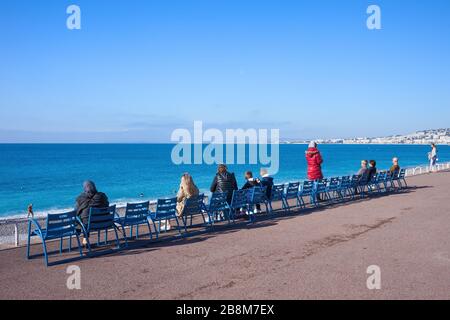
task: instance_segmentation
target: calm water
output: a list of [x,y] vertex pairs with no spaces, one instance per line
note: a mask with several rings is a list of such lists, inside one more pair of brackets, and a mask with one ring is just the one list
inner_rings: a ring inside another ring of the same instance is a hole
[[[144,193],[144,199],[155,199],[159,197],[174,195],[178,187],[181,174],[185,172],[191,173],[200,189],[207,191],[216,170],[215,166],[201,165],[174,165],[171,160],[172,145],[156,144],[106,144],[102,145],[82,144],[77,145],[51,144],[32,145],[20,144],[0,144],[0,217],[23,215],[29,203],[33,203],[35,212],[42,213],[73,207],[74,200],[81,191],[82,182],[87,179],[95,181],[99,190],[106,193],[112,202],[122,203],[139,199],[139,194]],[[328,176],[352,174],[358,170],[360,159],[375,159],[378,163],[378,168],[384,169],[389,167],[392,156],[398,156],[403,167],[427,163],[428,146],[330,145],[321,145],[320,149],[324,159],[324,174]],[[275,178],[278,183],[304,179],[306,170],[304,155],[305,145],[280,145],[280,169]],[[230,169],[236,173],[239,185],[243,184],[243,174],[245,170],[259,171],[259,166],[231,165]],[[439,151],[439,162],[450,161],[450,146],[440,146]]]

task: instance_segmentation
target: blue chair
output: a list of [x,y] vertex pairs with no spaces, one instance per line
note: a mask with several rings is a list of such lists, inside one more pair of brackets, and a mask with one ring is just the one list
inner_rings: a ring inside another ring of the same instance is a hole
[[349,176],[344,176],[340,178],[340,182],[337,193],[338,192],[341,199],[344,201],[348,194],[351,197],[353,197],[354,192],[352,184],[351,177]]
[[351,178],[351,183],[352,199],[354,199],[356,195],[360,192],[360,180],[362,179],[362,175],[353,175]]
[[150,239],[153,239],[151,228],[148,220],[149,210],[149,201],[139,203],[127,203],[124,217],[121,217],[116,214],[115,223],[121,227],[126,244],[128,246],[128,237],[126,234],[125,228],[128,227],[130,228],[130,237],[133,237],[133,227],[136,227],[136,239],[140,238],[139,237],[139,225],[147,225],[149,231]]
[[317,207],[319,206],[318,198],[322,195],[324,195],[323,201],[331,200],[331,198],[327,191],[328,179],[321,179],[316,181],[315,180],[313,191],[313,198],[312,196],[314,206]]
[[281,184],[283,185],[276,185],[272,186],[271,197],[268,202],[269,208],[269,212],[272,213],[273,211],[273,202],[277,202],[280,201],[282,205],[282,210],[287,213],[288,209],[287,210],[288,205],[284,198],[284,193],[285,185]]
[[[156,231],[156,238],[158,238],[161,232],[161,228],[162,220],[169,224],[173,218],[177,224],[177,229],[180,235],[183,236],[181,230],[178,218],[176,209],[177,205],[177,199],[175,196],[174,198],[158,199],[155,212],[150,211],[149,218],[152,222]],[[158,222],[160,226],[156,227],[156,222]]]
[[373,182],[374,185],[376,185],[376,187],[379,193],[383,192],[383,188],[386,193],[388,190],[388,188],[386,182],[386,177],[388,173],[385,171],[380,171],[382,172],[378,172],[376,181]]
[[[194,226],[193,225],[193,217],[196,215],[201,215],[203,220],[204,224],[209,224],[211,227],[213,224],[213,219],[210,219],[207,209],[204,202],[204,198],[205,198],[204,194],[199,194],[201,195],[191,197],[186,199],[184,205],[182,216],[182,218],[185,230],[187,233],[187,228],[188,218],[190,221],[190,227]],[[205,218],[205,214],[209,218],[207,223]]]
[[227,192],[220,193],[222,192],[216,192],[212,194],[207,211],[208,211],[210,222],[213,223],[223,214],[226,219],[228,219],[228,223],[234,222],[234,213],[227,201]]
[[398,186],[399,189],[403,189],[408,187],[406,180],[406,169],[401,169],[399,172],[393,175],[393,181],[396,182],[397,182]]
[[[299,191],[300,183],[298,182],[293,182],[288,184],[286,190],[284,194],[285,203],[287,204],[287,210],[289,211],[293,208],[301,207],[302,203],[302,201],[299,196]],[[289,200],[296,200],[296,204],[295,205],[291,205],[289,204]]]
[[299,191],[298,196],[300,200],[300,202],[303,208],[306,208],[306,205],[304,199],[305,197],[309,197],[310,199],[310,204],[315,203],[315,201],[313,198],[314,185],[314,181],[309,180],[305,180],[302,184]]
[[109,230],[113,230],[115,234],[115,240],[118,248],[120,248],[120,243],[118,235],[118,228],[115,223],[117,215],[116,214],[116,205],[104,208],[90,208],[90,210],[87,227],[86,228],[86,234],[87,246],[90,253],[91,251],[91,244],[89,238],[92,232],[97,232],[97,246],[100,246],[100,234],[103,230],[104,234],[104,245],[108,245],[108,234]]
[[48,214],[46,221],[46,227],[42,228],[37,220],[33,218],[29,218],[28,223],[27,255],[27,259],[31,259],[30,252],[30,245],[31,237],[38,236],[42,241],[44,258],[46,268],[48,265],[48,257],[46,241],[51,240],[60,239],[59,253],[62,254],[63,248],[63,238],[69,238],[69,251],[71,251],[71,244],[72,236],[75,236],[77,240],[80,256],[83,256],[82,248],[77,230],[77,225],[81,225],[81,222],[77,216],[76,210],[64,213],[56,214]]
[[327,193],[329,196],[331,201],[338,201],[343,199],[341,192],[341,178],[339,177],[331,177],[327,186]]
[[269,200],[267,197],[267,188],[265,187],[256,186],[252,188],[251,187],[249,194],[249,209],[252,210],[255,206],[264,204],[266,208],[266,213],[270,213],[269,204]]
[[250,221],[251,220],[253,215],[252,212],[249,212],[250,209],[249,204],[250,197],[250,193],[249,193],[251,189],[245,189],[243,190],[234,190],[233,193],[231,202],[230,206],[231,210],[235,212],[239,210],[244,210],[248,213]]

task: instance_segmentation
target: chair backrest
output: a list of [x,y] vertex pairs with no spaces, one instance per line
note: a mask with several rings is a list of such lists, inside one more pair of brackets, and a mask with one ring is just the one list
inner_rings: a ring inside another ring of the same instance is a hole
[[156,208],[156,212],[154,213],[154,217],[157,219],[165,219],[177,217],[176,216],[177,199],[175,196],[174,198],[158,199]]
[[116,205],[104,208],[90,208],[89,221],[88,220],[87,232],[99,230],[103,230],[111,228],[114,226],[115,213],[116,209]]
[[266,188],[257,186],[253,188],[251,189],[253,189],[251,193],[250,194],[251,196],[250,203],[254,204],[258,204],[266,202],[267,200]]
[[186,199],[185,202],[183,210],[183,215],[185,216],[198,214],[202,214],[203,211],[207,211],[204,202],[204,198],[205,198],[204,194],[201,194],[197,196],[190,196],[192,197]]
[[351,183],[353,187],[354,186],[358,185],[360,180],[361,180],[362,176],[363,175],[353,175],[351,179]]
[[328,180],[326,179],[320,179],[322,180],[317,180],[315,183],[315,192],[325,192],[327,187]]
[[329,190],[331,191],[338,190],[338,189],[340,185],[341,181],[339,177],[332,177],[329,182],[328,187]]
[[76,231],[77,221],[77,215],[76,211],[72,211],[63,213],[55,214],[48,214],[46,222],[46,238],[59,238],[74,235]]
[[376,182],[381,182],[385,180],[386,178],[387,172],[385,171],[381,171],[383,172],[379,172],[376,179]]
[[249,194],[254,191],[251,189],[246,189],[242,190],[234,190],[233,193],[231,204],[231,208],[236,209],[237,209],[245,207],[249,204]]
[[399,180],[400,179],[404,179],[406,174],[406,169],[401,169],[398,175]]
[[272,187],[271,196],[271,201],[281,201],[283,198],[284,190],[285,186],[284,184],[282,185],[275,185]]
[[220,211],[224,210],[229,209],[229,205],[227,201],[228,197],[228,193],[224,192],[216,192],[212,194],[209,205],[209,211],[212,212]]
[[300,184],[299,182],[292,182],[294,183],[289,183],[286,190],[285,197],[287,199],[294,199],[298,197],[299,188]]
[[146,223],[148,218],[149,210],[149,201],[145,201],[147,202],[135,203],[127,203],[125,214],[125,223],[131,224]]
[[314,187],[314,181],[309,180],[305,180],[301,186],[300,191],[300,195],[303,196],[308,196],[312,195]]
[[351,186],[351,177],[349,176],[344,176],[339,180],[341,180],[340,185],[341,188],[347,188]]

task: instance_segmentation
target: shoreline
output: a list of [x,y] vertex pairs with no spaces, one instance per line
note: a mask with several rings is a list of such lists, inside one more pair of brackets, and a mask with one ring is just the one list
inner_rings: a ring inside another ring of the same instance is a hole
[[[26,240],[28,218],[26,217],[15,216],[10,218],[6,217],[4,218],[0,218],[0,251],[4,246],[8,247],[14,244],[18,236],[19,244]],[[418,176],[428,174],[428,166],[422,165],[424,166],[419,166],[406,168],[407,172],[407,177]],[[126,206],[126,202],[121,202],[116,204],[116,210],[119,215],[124,215]],[[438,172],[441,171],[450,169],[450,162],[439,164]],[[46,214],[35,215],[35,218],[40,222],[44,222],[45,220]],[[157,200],[150,200],[150,209],[154,210]],[[63,212],[66,210],[56,210],[59,212]],[[281,182],[278,184],[289,183],[287,182]],[[74,208],[71,208],[67,210],[68,212]],[[143,198],[141,202],[148,200],[144,199]]]

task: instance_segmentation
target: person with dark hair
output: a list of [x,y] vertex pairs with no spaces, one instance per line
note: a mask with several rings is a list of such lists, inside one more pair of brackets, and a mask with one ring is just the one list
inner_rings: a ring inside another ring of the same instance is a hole
[[246,171],[244,177],[246,182],[242,188],[240,188],[244,190],[246,189],[250,189],[256,186],[259,186],[260,184],[259,180],[254,178],[253,175],[254,174],[250,171]]
[[[245,174],[245,178],[246,182],[242,188],[242,190],[249,189],[262,185],[260,183],[260,180],[256,179],[253,177],[253,173],[250,171],[246,171]],[[254,213],[259,213],[261,212],[261,208],[260,204],[257,204],[256,207],[256,212]]]
[[371,181],[375,176],[377,174],[376,161],[374,160],[370,160],[369,163],[369,167],[367,171],[367,181]]
[[227,193],[227,203],[231,203],[233,192],[234,190],[238,190],[238,185],[234,173],[228,172],[226,165],[222,164],[219,166],[216,174],[211,185],[210,190],[212,193],[216,192],[220,192]]

